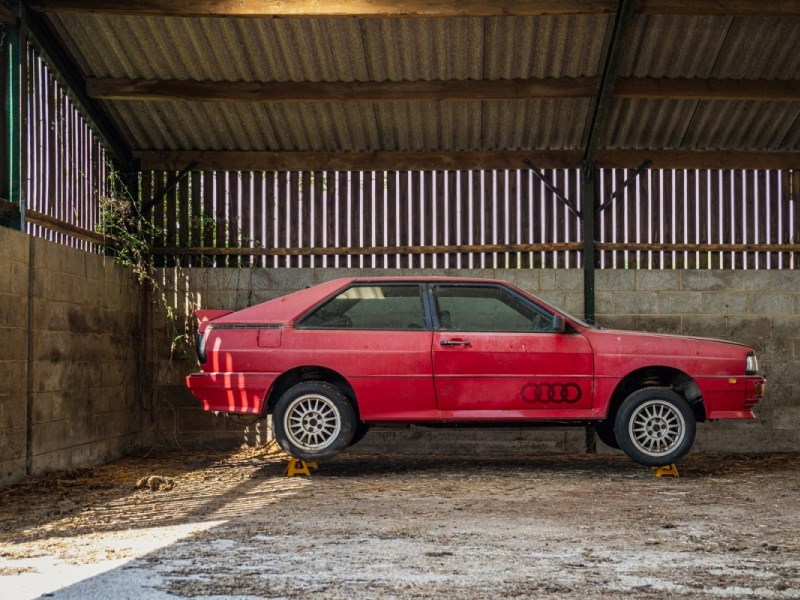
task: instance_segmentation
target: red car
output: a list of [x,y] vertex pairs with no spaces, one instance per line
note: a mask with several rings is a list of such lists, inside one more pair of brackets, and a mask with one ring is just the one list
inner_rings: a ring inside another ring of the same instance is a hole
[[546,423],[593,425],[603,442],[621,449],[637,463],[654,466],[670,464],[685,454],[693,444],[696,421],[723,419],[754,419],[753,408],[765,392],[753,349],[731,342],[597,328],[554,308],[509,283],[493,280],[443,277],[377,278],[337,279],[239,311],[199,310],[198,351],[202,372],[189,375],[186,383],[205,410],[264,417],[272,413],[275,438],[288,455],[307,460],[328,459],[362,438],[371,423],[451,424]]

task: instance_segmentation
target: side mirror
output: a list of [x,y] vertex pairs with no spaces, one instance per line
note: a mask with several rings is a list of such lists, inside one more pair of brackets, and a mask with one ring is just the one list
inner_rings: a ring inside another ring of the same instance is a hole
[[566,325],[564,318],[560,315],[554,315],[553,320],[553,331],[558,333],[562,333],[565,331]]

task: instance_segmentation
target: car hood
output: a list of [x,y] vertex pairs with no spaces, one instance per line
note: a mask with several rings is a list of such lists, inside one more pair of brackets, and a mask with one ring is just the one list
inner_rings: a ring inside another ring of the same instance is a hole
[[741,343],[710,338],[706,338],[668,334],[609,329],[587,329],[584,333],[596,352],[604,354],[625,354],[673,356],[692,357],[737,357],[745,355],[753,349]]

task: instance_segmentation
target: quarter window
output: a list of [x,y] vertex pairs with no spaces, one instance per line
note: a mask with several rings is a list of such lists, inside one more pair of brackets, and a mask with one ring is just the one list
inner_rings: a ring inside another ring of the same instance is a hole
[[403,330],[418,330],[425,329],[422,304],[419,285],[384,285],[380,286],[352,286],[309,314],[299,323],[300,327],[319,329]]
[[553,331],[553,316],[508,290],[497,286],[482,286],[461,285],[457,286],[434,286],[433,290],[441,330],[455,331],[520,332],[546,332]]

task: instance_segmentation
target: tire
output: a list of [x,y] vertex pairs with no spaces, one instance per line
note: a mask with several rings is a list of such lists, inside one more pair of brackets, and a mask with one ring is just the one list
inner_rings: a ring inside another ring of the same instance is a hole
[[338,388],[326,382],[316,381],[306,381],[295,385],[284,393],[276,403],[273,413],[273,426],[276,440],[283,450],[292,457],[309,461],[321,460],[333,457],[348,447],[353,439],[357,426],[354,407]]
[[349,446],[353,446],[363,439],[370,429],[370,424],[362,422],[358,422],[355,428],[354,434]]
[[619,446],[631,459],[640,464],[648,466],[662,466],[672,464],[686,454],[693,444],[696,429],[694,413],[684,398],[670,389],[659,387],[650,387],[633,392],[622,404],[615,419],[615,432]]
[[609,421],[600,421],[595,424],[595,432],[600,440],[607,446],[614,449],[620,449],[619,441],[618,443],[613,422]]

